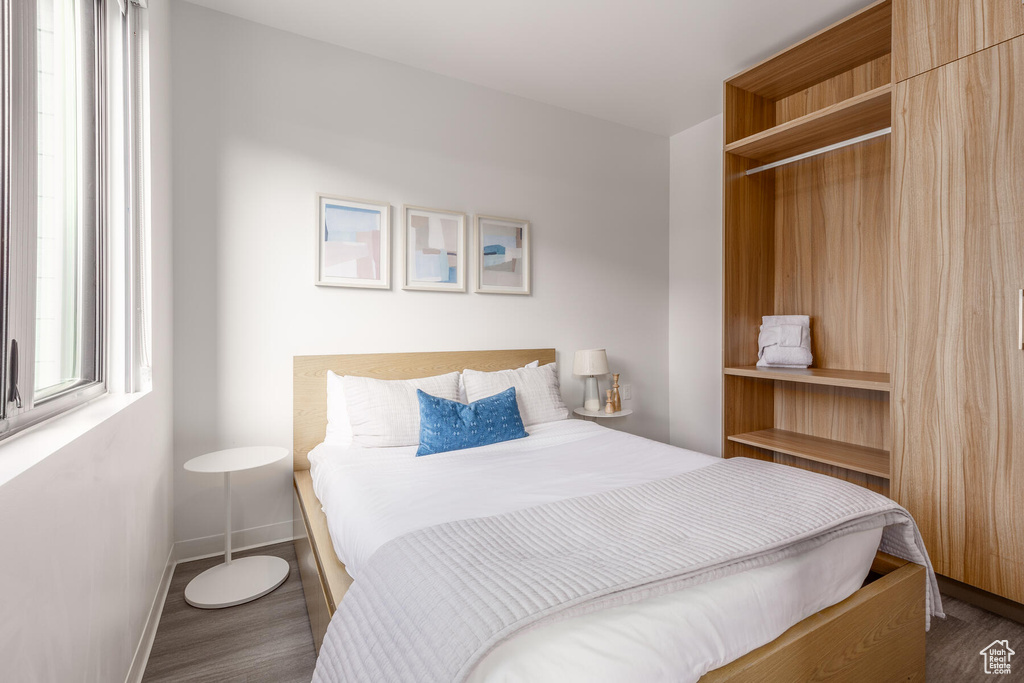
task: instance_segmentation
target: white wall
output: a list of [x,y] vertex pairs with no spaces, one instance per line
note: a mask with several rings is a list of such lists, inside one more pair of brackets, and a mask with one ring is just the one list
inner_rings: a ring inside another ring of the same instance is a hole
[[[217,551],[221,527],[221,481],[181,471],[182,462],[205,451],[248,444],[291,444],[291,365],[293,355],[553,346],[558,349],[565,397],[572,406],[581,404],[583,383],[569,374],[574,350],[606,346],[613,366],[633,388],[635,416],[623,419],[620,427],[658,440],[668,439],[668,140],[290,34],[177,1],[173,6],[174,178],[176,538],[184,542],[184,552]],[[530,219],[533,226],[533,297],[323,288],[314,287],[316,191],[390,201],[397,219],[403,203]],[[269,541],[291,533],[290,462],[233,477],[237,529],[257,529],[240,537],[242,542]]]
[[[3,546],[0,568],[0,679],[7,681],[121,681],[126,677],[172,546],[171,285],[169,94],[169,14],[165,0],[150,0],[153,89],[153,349],[154,390],[0,487],[0,536]],[[15,438],[10,444],[35,437],[30,433]]]
[[671,444],[721,456],[722,422],[722,176],[723,116],[719,115],[671,137],[670,243],[669,342]]

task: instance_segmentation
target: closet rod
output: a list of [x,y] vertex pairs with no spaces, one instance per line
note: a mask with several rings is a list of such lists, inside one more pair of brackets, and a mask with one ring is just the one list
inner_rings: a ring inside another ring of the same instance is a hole
[[751,175],[831,151],[862,142],[877,137],[891,133],[891,126],[883,129],[869,133],[830,145],[807,152],[747,170],[745,175]]

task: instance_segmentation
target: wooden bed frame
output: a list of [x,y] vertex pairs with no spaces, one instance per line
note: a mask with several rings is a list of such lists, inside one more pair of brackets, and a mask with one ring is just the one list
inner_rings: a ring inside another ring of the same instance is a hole
[[[847,599],[801,621],[772,642],[704,676],[701,683],[719,683],[745,681],[797,681],[872,682],[923,681],[925,674],[925,568],[878,552],[866,585]],[[543,364],[555,361],[555,349],[307,356],[294,357],[293,435],[294,485],[302,523],[295,547],[315,645],[318,653],[328,624],[352,581],[334,551],[325,517],[312,486],[307,453],[323,440],[326,426],[326,371],[385,379],[412,379],[470,368],[485,371],[516,368],[538,359]]]

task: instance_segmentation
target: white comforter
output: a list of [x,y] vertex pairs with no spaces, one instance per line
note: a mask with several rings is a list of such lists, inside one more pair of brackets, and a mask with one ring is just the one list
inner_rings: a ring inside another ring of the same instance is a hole
[[[646,482],[706,466],[718,459],[580,421],[570,420],[531,426],[529,438],[485,447],[415,458],[415,447],[380,449],[349,449],[320,445],[310,455],[315,493],[323,504],[337,555],[357,582],[360,567],[383,543],[412,530],[453,520],[493,515],[549,502]],[[627,606],[546,624],[510,639],[481,661],[470,680],[476,683],[557,681],[692,680],[770,641],[802,619],[847,597],[861,586],[881,537],[880,529],[842,537],[799,557]]]

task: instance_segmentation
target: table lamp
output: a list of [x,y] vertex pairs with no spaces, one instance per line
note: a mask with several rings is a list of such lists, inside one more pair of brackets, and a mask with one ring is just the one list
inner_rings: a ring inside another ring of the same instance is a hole
[[610,372],[605,348],[576,351],[574,358],[573,371],[574,375],[587,377],[585,388],[584,409],[591,411],[600,411],[602,404],[599,393],[597,375],[607,375]]

